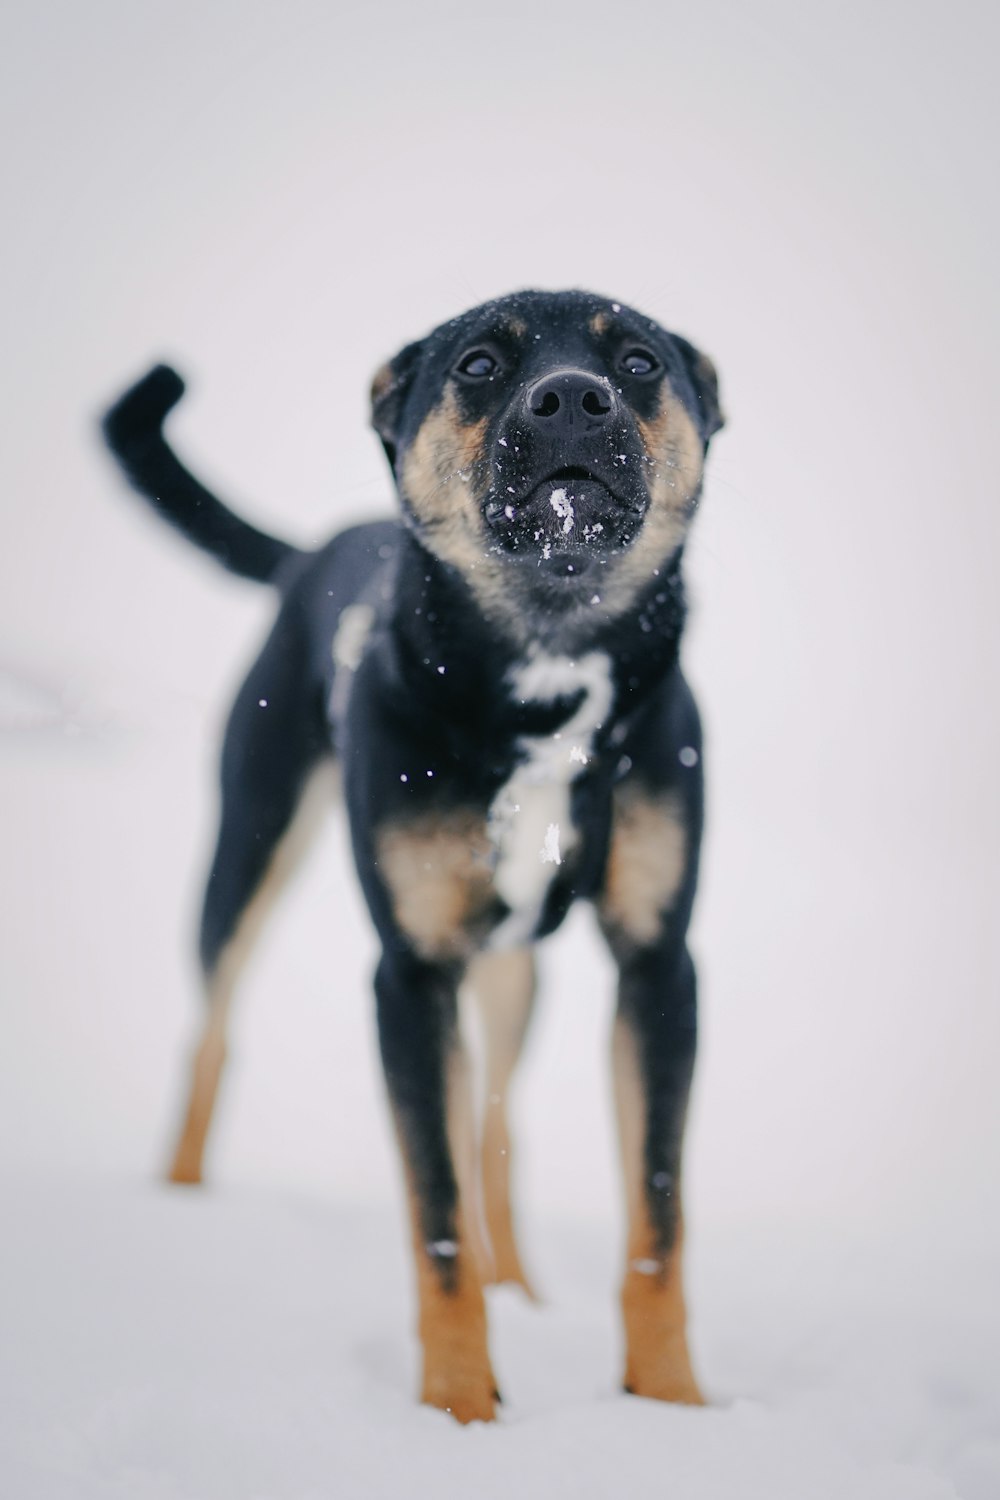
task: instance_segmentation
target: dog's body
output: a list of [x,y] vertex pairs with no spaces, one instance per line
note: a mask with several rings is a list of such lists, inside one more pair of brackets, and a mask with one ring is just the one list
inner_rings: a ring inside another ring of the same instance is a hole
[[[283,600],[273,632],[235,702],[222,757],[222,823],[204,904],[201,949],[209,1006],[173,1178],[200,1181],[203,1148],[223,1058],[226,1015],[237,970],[313,804],[303,795],[315,769],[338,760],[359,876],[383,949],[375,983],[381,1049],[410,1199],[424,1355],[423,1398],[464,1420],[492,1418],[496,1393],[487,1347],[483,1282],[525,1279],[511,1225],[504,1097],[533,1004],[531,944],[555,929],[576,897],[591,899],[621,974],[613,1056],[630,1229],[623,1293],[627,1388],[663,1400],[700,1401],[688,1358],[680,1274],[680,1148],[696,1035],[695,976],[684,941],[696,882],[702,799],[698,715],[677,663],[684,608],[680,561],[709,439],[721,423],[712,366],[688,344],[628,309],[582,293],[523,293],[474,310],[407,348],[375,377],[372,413],[398,485],[406,520],[357,526],[308,555],[248,527],[199,486],[168,450],[159,428],[184,387],[162,366],[126,395],[105,419],[105,435],[134,483],[172,521],[236,572],[277,584]],[[466,980],[481,1004],[489,1053],[481,1163],[486,1238],[480,1233],[475,1134],[457,1016],[458,988]]]

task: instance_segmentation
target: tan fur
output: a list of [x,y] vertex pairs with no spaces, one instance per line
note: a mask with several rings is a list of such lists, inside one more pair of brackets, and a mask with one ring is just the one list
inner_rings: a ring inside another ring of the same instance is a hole
[[531,633],[522,609],[511,593],[509,568],[494,555],[481,508],[492,479],[482,444],[487,424],[485,419],[470,425],[463,424],[454,392],[449,386],[439,404],[428,415],[402,461],[401,488],[418,521],[424,541],[434,554],[460,571],[476,597],[485,615],[512,637],[526,643]]
[[290,826],[276,848],[262,880],[242,914],[236,931],[222,952],[208,983],[206,1019],[193,1057],[187,1105],[168,1175],[172,1182],[193,1185],[202,1182],[204,1152],[226,1057],[226,1031],[233,992],[262,928],[282,890],[309,848],[337,786],[337,774],[332,762],[324,762],[307,782]]
[[210,999],[208,1016],[192,1060],[188,1099],[181,1130],[168,1173],[168,1179],[176,1184],[197,1185],[202,1181],[204,1152],[226,1056],[226,1026],[229,1008],[228,996]]
[[438,1268],[417,1234],[414,1239],[419,1309],[418,1329],[423,1355],[421,1401],[448,1412],[462,1424],[477,1420],[487,1422],[495,1419],[496,1384],[489,1357],[485,1303],[481,1283],[471,1255],[460,1249],[454,1267],[456,1279],[454,1289],[444,1289]]
[[402,488],[420,522],[431,529],[433,535],[442,534],[450,546],[460,538],[477,543],[477,556],[483,537],[477,506],[470,498],[471,471],[483,461],[482,441],[487,425],[486,419],[467,425],[463,422],[453,388],[449,386],[439,404],[427,415],[407,452],[402,471]]
[[604,889],[599,910],[605,923],[637,944],[653,944],[661,930],[663,917],[670,909],[683,880],[687,858],[687,836],[677,799],[671,795],[656,797],[626,782],[616,788],[613,801],[613,824]]
[[532,1010],[535,991],[534,960],[529,948],[479,955],[468,970],[467,983],[479,1009],[486,1046],[485,1093],[481,1161],[484,1209],[494,1262],[493,1278],[497,1283],[510,1282],[520,1284],[531,1298],[535,1296],[524,1270],[517,1243],[510,1193],[511,1141],[507,1122],[506,1103],[510,1080],[519,1057]]
[[649,421],[636,420],[649,462],[643,467],[651,501],[644,521],[629,549],[606,570],[601,591],[602,604],[613,614],[623,613],[631,607],[639,591],[656,576],[656,571],[684,540],[703,478],[703,446],[696,427],[685,406],[664,381],[657,415]]
[[462,1205],[467,1247],[483,1284],[495,1280],[493,1255],[484,1232],[478,1163],[478,1137],[473,1099],[472,1071],[467,1051],[460,1041],[452,1051],[448,1072],[447,1114],[449,1143]]
[[376,834],[377,866],[391,896],[396,920],[422,957],[435,960],[469,957],[474,949],[473,926],[492,898],[491,846],[484,817],[478,812],[458,810],[440,814],[427,814],[405,824],[384,825]]
[[595,337],[600,337],[604,335],[610,326],[611,320],[607,312],[602,311],[593,315],[589,321],[589,328]]
[[625,1336],[625,1387],[635,1394],[685,1404],[705,1404],[692,1370],[686,1335],[686,1317],[681,1268],[683,1232],[679,1202],[677,1238],[669,1254],[664,1257],[649,1219],[644,1182],[645,1098],[634,1038],[621,1016],[615,1022],[612,1046],[615,1092],[628,1221],[626,1267],[621,1294]]
[[649,485],[653,506],[675,514],[679,521],[687,522],[690,512],[690,502],[700,486],[703,472],[703,443],[695,423],[687,408],[665,380],[661,388],[659,411],[649,423],[637,418],[637,425],[651,463],[652,480]]

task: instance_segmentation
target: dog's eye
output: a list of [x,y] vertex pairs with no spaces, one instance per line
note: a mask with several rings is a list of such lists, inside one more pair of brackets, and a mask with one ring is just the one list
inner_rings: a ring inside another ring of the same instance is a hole
[[651,352],[642,348],[632,348],[626,352],[621,361],[623,368],[630,374],[636,376],[644,376],[654,373],[658,367],[658,362]]
[[493,355],[484,349],[474,349],[465,354],[457,365],[458,372],[468,377],[476,379],[487,378],[495,374],[499,368],[499,363]]

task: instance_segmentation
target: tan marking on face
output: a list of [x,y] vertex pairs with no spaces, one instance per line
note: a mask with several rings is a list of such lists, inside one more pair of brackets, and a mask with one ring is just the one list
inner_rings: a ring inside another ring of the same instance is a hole
[[482,468],[482,444],[487,425],[486,417],[470,425],[463,422],[453,389],[449,385],[440,403],[425,418],[404,459],[401,478],[402,488],[419,521],[436,531],[440,528],[450,531],[460,525],[471,535],[481,541],[483,532],[473,495],[481,492],[478,470]]
[[526,337],[528,332],[528,326],[526,322],[518,316],[513,316],[508,319],[507,326],[510,333],[514,336],[522,339]]
[[168,1173],[169,1181],[194,1185],[202,1181],[204,1153],[226,1057],[226,1035],[233,991],[269,915],[294,870],[299,866],[322,824],[322,818],[338,788],[338,773],[332,761],[324,761],[307,780],[291,823],[275,849],[260,884],[242,912],[233,935],[220,954],[214,970],[207,982],[207,1015],[192,1059],[187,1102],[181,1129]]
[[485,1094],[481,1152],[483,1206],[493,1257],[493,1281],[519,1283],[530,1298],[534,1298],[518,1249],[510,1191],[512,1147],[507,1121],[506,1105],[509,1083],[520,1054],[533,1005],[535,986],[534,960],[529,948],[483,953],[474,958],[467,975],[467,985],[477,1005],[485,1044]]
[[666,381],[662,386],[659,413],[649,421],[636,420],[649,462],[642,466],[650,496],[649,508],[634,541],[625,552],[608,566],[601,593],[602,601],[612,614],[628,610],[638,593],[655,575],[655,570],[665,563],[685,538],[703,476],[703,445],[692,417]]
[[484,815],[468,809],[425,815],[405,824],[384,826],[375,837],[379,870],[391,895],[396,920],[421,956],[432,960],[469,957],[475,944],[470,929],[484,912],[494,894],[490,859],[492,848]]
[[684,877],[689,845],[679,802],[673,795],[657,796],[644,792],[642,788],[623,783],[614,792],[612,831],[604,889],[599,906],[603,920],[632,941],[643,946],[655,942],[661,932],[664,915],[670,910]]
[[599,311],[590,318],[589,323],[589,327],[592,334],[596,337],[600,337],[604,335],[610,326],[611,321],[609,315],[604,311]]
[[459,569],[487,616],[516,636],[525,635],[523,614],[511,597],[508,571],[490,549],[493,544],[480,509],[490,486],[490,471],[482,447],[487,421],[464,425],[453,390],[449,387],[439,405],[428,415],[405,455],[401,469],[401,489],[416,518],[424,542],[439,559]]
[[686,1337],[686,1312],[682,1280],[683,1221],[679,1199],[676,1241],[665,1256],[650,1221],[645,1193],[644,1152],[647,1119],[645,1093],[634,1035],[620,1015],[616,1020],[612,1040],[612,1052],[619,1139],[628,1218],[627,1259],[621,1294],[626,1350],[624,1384],[632,1393],[666,1401],[698,1405],[705,1403],[693,1373]]
[[651,512],[661,513],[671,521],[680,541],[690,515],[691,503],[699,489],[703,474],[703,444],[696,425],[685,405],[674,393],[667,380],[661,386],[660,406],[657,415],[647,423],[640,419],[636,421],[650,462],[648,483],[651,499]]

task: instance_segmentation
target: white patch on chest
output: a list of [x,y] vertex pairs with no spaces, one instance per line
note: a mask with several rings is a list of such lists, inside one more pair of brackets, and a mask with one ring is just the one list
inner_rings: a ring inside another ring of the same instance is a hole
[[510,695],[518,702],[548,703],[583,692],[582,702],[555,734],[521,736],[516,744],[521,758],[510,778],[494,797],[489,814],[489,834],[497,853],[493,886],[511,911],[491,937],[490,947],[515,946],[527,942],[536,927],[554,872],[579,838],[570,815],[571,784],[590,759],[594,734],[603,724],[614,701],[610,662],[606,653],[592,652],[577,659],[537,652],[511,670],[508,680]]

